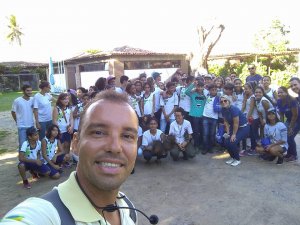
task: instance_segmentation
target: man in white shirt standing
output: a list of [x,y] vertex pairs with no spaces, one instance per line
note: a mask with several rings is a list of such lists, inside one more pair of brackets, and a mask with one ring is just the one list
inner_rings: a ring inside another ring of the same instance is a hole
[[41,141],[45,136],[46,131],[49,126],[52,125],[52,109],[51,102],[53,98],[51,94],[49,93],[51,89],[50,84],[50,83],[46,81],[42,81],[39,87],[41,91],[35,94],[34,99],[34,113],[36,125],[36,127],[39,131],[39,137]]
[[171,123],[169,133],[169,135],[174,135],[176,139],[176,144],[174,148],[170,151],[170,154],[174,161],[178,161],[181,151],[183,155],[183,159],[186,160],[195,156],[195,150],[192,143],[191,144],[192,136],[193,133],[192,128],[190,122],[184,119],[184,111],[182,108],[178,107],[179,108],[176,108],[174,113],[175,115],[175,121]]
[[16,98],[13,103],[11,113],[12,116],[17,125],[18,131],[19,147],[19,151],[23,143],[26,139],[26,130],[34,125],[33,112],[33,104],[32,91],[32,87],[28,85],[24,85],[22,88],[23,94],[23,96]]

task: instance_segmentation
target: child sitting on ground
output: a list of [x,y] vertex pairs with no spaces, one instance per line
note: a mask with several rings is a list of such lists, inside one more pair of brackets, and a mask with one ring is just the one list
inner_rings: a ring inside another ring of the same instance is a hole
[[61,169],[62,164],[67,162],[70,160],[70,156],[64,152],[62,151],[62,147],[61,143],[59,139],[60,133],[59,127],[56,125],[52,124],[47,130],[47,134],[45,138],[42,141],[41,145],[43,160],[44,158],[44,163],[48,166],[51,171],[49,175],[50,177],[54,179],[58,179],[60,176],[60,172],[62,172],[62,167]]
[[31,127],[26,130],[26,132],[27,140],[23,142],[22,146],[19,152],[19,161],[18,167],[21,178],[22,177],[24,188],[30,189],[32,187],[31,186],[26,176],[26,171],[31,171],[47,176],[49,175],[51,171],[47,165],[45,165],[41,159],[41,143],[39,140],[39,136],[38,131],[35,127]]

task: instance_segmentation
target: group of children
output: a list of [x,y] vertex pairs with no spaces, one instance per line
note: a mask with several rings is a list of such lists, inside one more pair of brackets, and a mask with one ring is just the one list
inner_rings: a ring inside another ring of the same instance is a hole
[[[239,143],[240,147],[239,156],[260,154],[262,159],[269,160],[274,160],[274,156],[282,158],[284,154],[288,162],[297,160],[297,153],[294,139],[299,130],[295,125],[300,123],[299,106],[296,99],[290,96],[287,88],[281,87],[277,90],[271,89],[271,78],[267,75],[256,81],[251,81],[244,83],[234,74],[225,78],[213,76],[209,74],[197,77],[185,75],[182,71],[177,71],[165,85],[161,81],[160,73],[155,72],[149,77],[145,74],[131,82],[126,75],[121,77],[123,87],[117,88],[115,84],[115,77],[109,77],[109,89],[114,90],[127,95],[130,104],[136,112],[139,119],[139,131],[138,152],[148,161],[155,155],[158,159],[166,157],[166,152],[158,154],[149,152],[155,141],[163,142],[164,135],[172,134],[172,124],[176,119],[176,109],[181,108],[177,112],[181,113],[185,121],[190,124],[189,132],[193,140],[193,146],[196,152],[211,153],[216,145],[216,140],[220,139],[219,144],[222,145],[225,137],[221,131],[224,124],[224,117],[221,112],[220,98],[225,95],[231,105],[239,109],[247,119],[247,123],[250,127],[250,132],[246,135],[250,140],[251,146],[247,148],[246,138]],[[76,138],[81,113],[84,107],[95,94],[103,90],[97,89],[98,80],[88,91],[80,86],[77,91],[71,90],[58,96],[53,112],[52,125],[48,128],[46,137],[39,141],[38,132],[33,126],[26,131],[27,139],[23,144],[19,156],[20,162],[18,166],[25,188],[31,188],[25,175],[27,169],[34,174],[45,175],[55,179],[59,178],[63,165],[71,159],[78,161],[78,153],[72,145],[73,133]],[[265,136],[268,140],[267,144],[262,141]],[[278,146],[280,146],[285,151],[278,151]],[[181,143],[176,143],[177,147],[181,148]],[[99,78],[103,87],[103,78]],[[274,129],[275,124],[278,129]]]

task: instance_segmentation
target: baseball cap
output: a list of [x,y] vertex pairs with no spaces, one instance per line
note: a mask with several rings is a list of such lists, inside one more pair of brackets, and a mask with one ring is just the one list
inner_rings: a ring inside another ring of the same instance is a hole
[[152,74],[151,75],[154,80],[159,76],[162,74],[157,72],[152,72]]
[[267,114],[271,113],[276,114],[276,109],[275,108],[272,108],[268,109],[268,110]]
[[212,75],[210,74],[206,74],[205,73],[204,78],[208,78],[212,79]]
[[113,75],[109,75],[107,78],[107,83],[111,82],[110,81],[110,80],[115,79],[117,78]]

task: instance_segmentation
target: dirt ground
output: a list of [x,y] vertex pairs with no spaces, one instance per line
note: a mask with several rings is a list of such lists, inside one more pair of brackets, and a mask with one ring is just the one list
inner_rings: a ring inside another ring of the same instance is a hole
[[[300,225],[300,162],[286,163],[278,167],[274,162],[264,162],[253,156],[242,157],[242,164],[236,168],[228,166],[224,162],[228,154],[216,154],[198,155],[193,160],[173,162],[170,157],[162,161],[159,165],[153,162],[147,165],[141,158],[137,160],[135,174],[131,175],[121,189],[128,195],[138,209],[144,211],[147,215],[156,214],[159,218],[159,224],[164,225],[285,225]],[[0,130],[5,130],[9,132],[9,136],[0,140],[0,148],[9,149],[8,153],[0,154],[0,218],[10,209],[23,200],[31,196],[38,196],[48,191],[67,178],[69,174],[75,167],[65,170],[61,179],[56,181],[44,178],[32,183],[32,188],[28,190],[23,189],[17,169],[17,155],[16,151],[17,143],[16,129],[9,112],[0,113]],[[143,216],[139,214],[139,225],[149,224]],[[300,139],[298,134],[296,143],[299,147]]]

